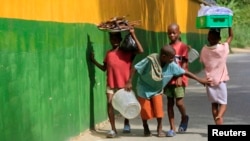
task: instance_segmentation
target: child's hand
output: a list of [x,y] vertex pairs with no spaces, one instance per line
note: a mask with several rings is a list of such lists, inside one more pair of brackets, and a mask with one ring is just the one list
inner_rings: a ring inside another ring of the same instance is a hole
[[135,26],[129,26],[129,30],[130,28],[129,32],[132,34],[134,34],[134,30],[135,32],[134,27]]
[[200,78],[200,81],[199,82],[205,86],[207,85],[211,85],[212,81],[211,79],[207,78]]
[[192,48],[189,44],[188,46],[188,50],[189,52]]
[[206,82],[205,85],[211,85],[212,83],[212,79],[208,78],[206,78]]
[[176,86],[178,87],[182,86],[182,77],[178,77],[176,80]]
[[124,89],[127,91],[131,91],[132,89],[132,84],[129,80],[126,84]]

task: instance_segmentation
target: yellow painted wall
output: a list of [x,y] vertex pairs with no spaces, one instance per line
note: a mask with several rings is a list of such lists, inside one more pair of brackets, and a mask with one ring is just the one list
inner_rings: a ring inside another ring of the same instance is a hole
[[194,0],[128,0],[60,0],[1,0],[0,9],[0,17],[7,18],[12,18],[32,20],[45,21],[51,21],[71,23],[90,23],[97,24],[110,18],[116,16],[123,16],[128,15],[127,19],[132,21],[137,20],[142,20],[139,28],[146,29],[146,30],[159,32],[166,31],[166,26],[172,22],[176,22],[180,25],[182,32],[200,32],[195,27],[195,18],[197,14],[199,7],[199,3]]

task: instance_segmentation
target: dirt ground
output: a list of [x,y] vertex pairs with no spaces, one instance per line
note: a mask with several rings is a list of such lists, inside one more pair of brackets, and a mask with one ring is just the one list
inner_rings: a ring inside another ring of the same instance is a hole
[[243,53],[245,52],[249,53],[250,51],[250,47],[245,47],[247,48],[231,48],[233,53]]

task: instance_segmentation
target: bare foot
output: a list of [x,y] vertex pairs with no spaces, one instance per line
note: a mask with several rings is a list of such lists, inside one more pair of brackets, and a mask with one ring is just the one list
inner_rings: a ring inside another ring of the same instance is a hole
[[215,121],[216,125],[220,125],[223,124],[223,118],[218,116],[215,118]]
[[215,116],[215,120],[218,120],[222,117],[217,116],[216,118]]

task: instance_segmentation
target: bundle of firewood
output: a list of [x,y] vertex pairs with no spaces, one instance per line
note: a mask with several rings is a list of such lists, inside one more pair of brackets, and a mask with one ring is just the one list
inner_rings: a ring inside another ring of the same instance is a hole
[[97,26],[100,30],[112,32],[117,32],[127,30],[129,30],[131,26],[138,25],[140,21],[129,21],[124,18],[127,16],[123,16],[119,17],[114,17],[107,21],[103,22],[102,22],[98,25]]

